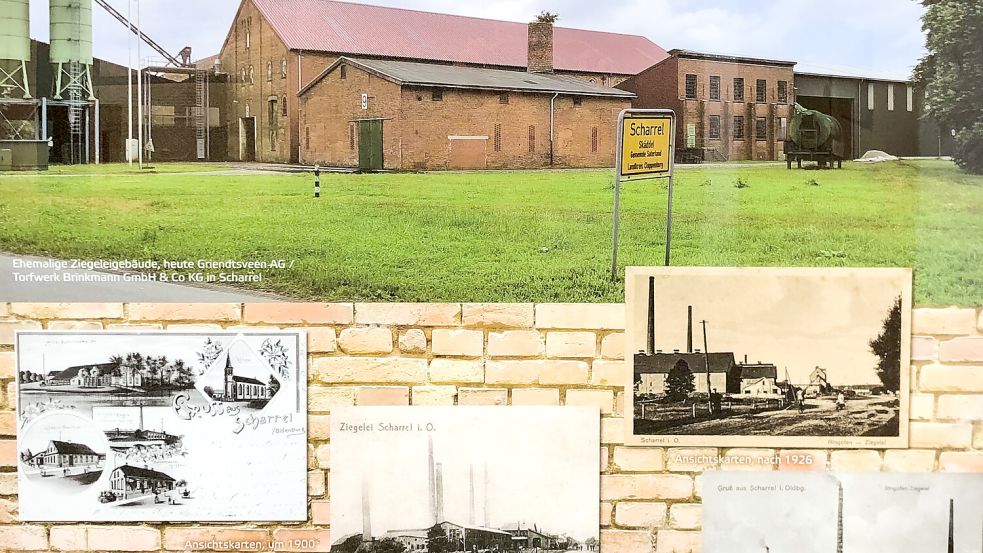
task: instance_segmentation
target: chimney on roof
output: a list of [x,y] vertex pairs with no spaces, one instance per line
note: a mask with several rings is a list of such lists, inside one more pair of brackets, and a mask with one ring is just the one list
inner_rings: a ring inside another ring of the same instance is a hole
[[532,22],[528,26],[528,50],[527,71],[533,73],[552,73],[554,69],[553,44],[554,32],[554,23],[558,16],[544,11]]

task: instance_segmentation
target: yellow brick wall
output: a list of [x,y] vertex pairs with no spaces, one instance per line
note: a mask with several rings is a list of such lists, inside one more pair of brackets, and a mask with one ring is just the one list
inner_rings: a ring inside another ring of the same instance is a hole
[[[182,551],[188,541],[279,542],[277,551],[325,551],[330,542],[329,501],[327,496],[329,419],[333,405],[598,405],[603,412],[599,471],[601,487],[602,552],[699,552],[701,473],[719,466],[686,464],[691,453],[759,460],[749,466],[723,462],[727,467],[781,470],[983,471],[983,316],[977,308],[917,309],[913,317],[911,450],[816,450],[797,452],[768,449],[654,448],[624,447],[623,342],[624,310],[621,305],[522,304],[0,304],[0,551]],[[209,330],[301,327],[308,331],[309,367],[309,521],[301,524],[19,524],[17,520],[13,331],[43,329],[138,329]],[[771,465],[769,459],[788,453],[811,453],[813,465]],[[319,547],[304,547],[290,540],[315,540]],[[240,550],[268,551],[264,547]]]

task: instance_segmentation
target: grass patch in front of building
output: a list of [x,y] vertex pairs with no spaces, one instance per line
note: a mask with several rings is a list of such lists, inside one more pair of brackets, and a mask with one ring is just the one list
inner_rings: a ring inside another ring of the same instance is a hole
[[[241,286],[311,300],[545,302],[623,302],[623,282],[610,282],[612,171],[567,171],[350,175],[323,174],[321,199],[314,200],[312,176],[269,173],[252,175],[160,173],[67,178],[41,174],[34,177],[0,178],[0,250],[65,258],[108,258],[286,260],[292,267],[265,272],[262,281]],[[719,266],[914,266],[917,304],[983,305],[983,177],[967,176],[947,161],[908,161],[870,165],[847,163],[841,171],[786,170],[784,165],[731,165],[679,169],[676,180],[672,264],[676,265]],[[621,265],[662,265],[665,239],[666,180],[626,182],[622,198]]]

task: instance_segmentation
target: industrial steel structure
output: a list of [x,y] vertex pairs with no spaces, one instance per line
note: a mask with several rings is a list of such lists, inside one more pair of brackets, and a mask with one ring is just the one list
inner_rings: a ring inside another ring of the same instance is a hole
[[35,78],[35,92],[31,91],[31,74],[38,74],[40,60],[32,60],[33,47],[30,37],[30,0],[0,0],[0,126],[0,169],[43,169],[47,167],[53,138],[49,131],[49,117],[54,110],[67,121],[67,133],[62,159],[70,163],[84,163],[92,158],[92,151],[98,163],[98,105],[92,80],[92,0],[49,0],[50,44],[48,55],[53,81],[51,90],[43,90]]

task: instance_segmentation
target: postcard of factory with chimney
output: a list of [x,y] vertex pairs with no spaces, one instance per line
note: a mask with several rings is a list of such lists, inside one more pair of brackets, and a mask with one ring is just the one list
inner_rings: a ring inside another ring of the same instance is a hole
[[331,412],[331,528],[334,553],[374,551],[497,551],[596,550],[598,546],[600,486],[597,470],[597,455],[600,445],[600,415],[597,407],[349,407]]
[[794,447],[907,447],[910,339],[911,271],[906,269],[628,268],[626,280],[626,362],[630,364],[632,377],[625,390],[634,416],[626,417],[628,441],[635,444]]
[[814,473],[714,471],[706,473],[703,494],[702,553],[878,553],[899,552],[936,553],[980,553],[983,549],[983,473]]

